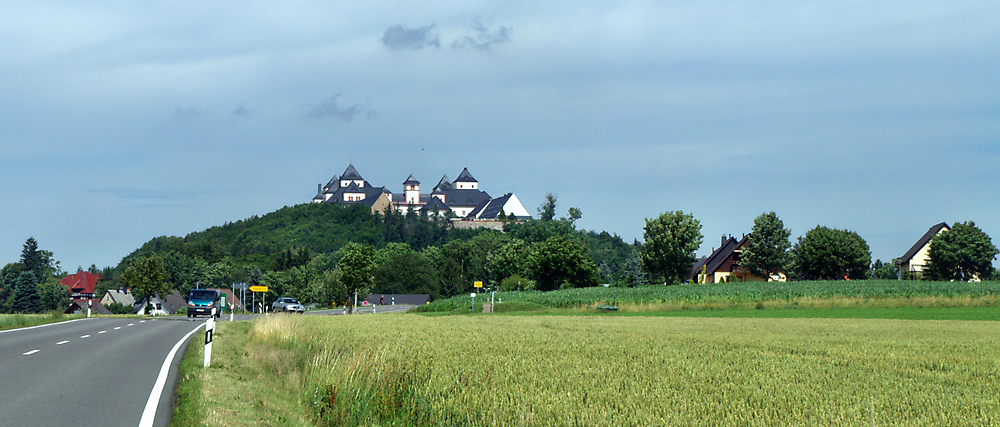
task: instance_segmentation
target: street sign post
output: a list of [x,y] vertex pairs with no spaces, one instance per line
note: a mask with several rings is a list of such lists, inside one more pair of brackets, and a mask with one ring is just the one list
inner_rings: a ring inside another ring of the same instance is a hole
[[248,289],[252,292],[268,292],[268,286],[262,285],[258,285],[260,286],[252,286]]

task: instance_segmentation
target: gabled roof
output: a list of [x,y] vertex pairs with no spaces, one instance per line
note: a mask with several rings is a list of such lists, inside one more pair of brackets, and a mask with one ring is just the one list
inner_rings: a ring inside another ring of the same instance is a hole
[[500,211],[514,193],[508,193],[503,196],[485,201],[476,207],[466,218],[473,219],[496,219]]
[[432,194],[439,193],[444,191],[453,189],[454,186],[446,174],[445,174],[438,183],[432,190]]
[[467,168],[463,168],[462,172],[460,173],[458,177],[454,182],[478,182],[469,172]]
[[720,267],[733,253],[737,249],[745,245],[750,235],[748,234],[738,241],[734,237],[730,236],[723,244],[710,255],[702,258],[693,264],[691,272],[686,280],[689,280],[701,273],[702,266],[705,266],[706,274],[714,274]]
[[343,193],[365,193],[364,189],[363,189],[353,182],[351,182],[348,186],[343,188]]
[[453,210],[449,207],[438,198],[434,197],[424,205],[421,209],[422,210],[429,213],[436,210],[440,213],[446,213]]
[[403,183],[403,185],[407,185],[414,184],[418,185],[421,183],[413,176],[412,172],[407,179]]
[[490,196],[485,192],[480,190],[466,189],[452,189],[450,190],[440,191],[435,194],[443,194],[445,197],[445,202],[449,207],[462,206],[475,207],[490,200]]
[[77,312],[86,313],[88,306],[88,302],[90,302],[91,314],[111,314],[110,310],[100,303],[100,299],[83,299],[81,300],[74,300],[67,308],[64,312],[64,314],[73,314]]
[[363,179],[354,167],[353,164],[349,164],[348,168],[345,171],[340,178],[340,180],[363,180]]
[[88,271],[80,271],[75,274],[67,276],[59,281],[60,284],[69,288],[70,292],[77,293],[86,293],[93,294],[97,280],[103,280],[100,274],[91,273]]
[[936,235],[943,229],[950,230],[950,227],[944,221],[931,227],[897,262],[901,263],[910,261],[922,248],[930,242],[932,238]]
[[107,290],[106,294],[109,298],[109,299],[115,303],[124,305],[128,306],[132,306],[135,304],[135,300],[134,295],[127,291],[111,290]]

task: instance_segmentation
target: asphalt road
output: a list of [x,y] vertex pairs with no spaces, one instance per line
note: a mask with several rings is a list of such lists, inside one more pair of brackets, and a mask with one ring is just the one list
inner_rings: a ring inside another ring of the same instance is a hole
[[[0,425],[61,426],[75,425],[138,426],[146,410],[145,422],[153,421],[147,425],[167,426],[172,412],[177,366],[186,348],[184,337],[205,323],[205,319],[192,320],[176,318],[132,319],[93,318],[51,324],[39,327],[0,331]],[[153,393],[163,365],[170,367],[161,380],[162,395]]]

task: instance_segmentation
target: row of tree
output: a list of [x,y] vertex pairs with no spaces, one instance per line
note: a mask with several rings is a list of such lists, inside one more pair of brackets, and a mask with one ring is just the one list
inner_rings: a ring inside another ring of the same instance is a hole
[[[574,222],[583,216],[578,208],[569,208],[567,217],[556,218],[557,199],[550,194],[538,209],[539,220],[505,221],[504,232],[482,229],[460,231],[441,218],[410,212],[404,216],[391,209],[374,214],[361,206],[305,204],[180,237],[156,237],[122,260],[117,268],[89,269],[103,276],[95,294],[117,287],[127,287],[140,297],[177,289],[183,293],[195,287],[229,288],[236,281],[270,286],[270,298],[289,295],[307,303],[326,304],[352,302],[354,293],[426,293],[437,299],[467,292],[475,280],[499,289],[553,289],[611,284],[628,287],[650,283],[678,284],[689,277],[703,238],[700,221],[682,211],[668,212],[646,220],[642,242],[626,243],[616,235],[577,230]],[[783,273],[791,280],[828,279],[896,278],[895,263],[872,262],[868,245],[856,232],[818,226],[791,243],[790,232],[773,211],[756,217],[740,265],[761,278]],[[61,273],[50,252],[38,250],[34,239],[28,239],[20,262],[3,267],[0,295],[3,311],[39,311],[67,304],[64,287],[57,285]],[[970,222],[958,224],[933,240],[928,278],[955,280],[992,277],[991,263],[997,252],[988,237]]]
[[59,262],[54,260],[53,254],[49,251],[39,249],[37,241],[33,237],[29,237],[24,244],[19,262],[6,264],[0,271],[0,312],[7,313],[38,313],[53,310],[64,310],[71,303],[69,290],[58,282],[65,275],[59,268]]
[[[746,247],[741,256],[740,267],[758,277],[767,278],[783,272],[790,280],[897,279],[896,259],[887,264],[879,260],[872,264],[870,249],[865,240],[854,231],[818,226],[808,231],[793,244],[789,239],[791,234],[774,212],[763,213],[755,219]],[[695,253],[702,243],[701,223],[691,215],[677,211],[664,213],[653,219],[647,219],[640,253],[643,265],[646,271],[665,283],[679,283],[691,275],[691,267],[697,260]],[[951,229],[933,238],[929,251],[929,260],[924,277],[930,280],[967,280],[993,278],[996,274],[991,264],[999,252],[989,237],[970,221],[955,224]]]

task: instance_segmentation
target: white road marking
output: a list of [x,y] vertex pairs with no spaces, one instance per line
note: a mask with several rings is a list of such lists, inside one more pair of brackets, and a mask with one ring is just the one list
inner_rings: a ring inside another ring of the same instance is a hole
[[30,355],[38,352],[41,350],[36,349],[28,352],[22,354],[24,355]]
[[157,407],[163,391],[173,358],[182,344],[186,341],[196,332],[201,329],[204,324],[202,324],[192,330],[177,342],[168,354],[165,359],[162,366],[150,395],[148,399],[140,420],[139,427],[152,427]]
[[89,333],[88,335],[84,335],[80,337],[82,339],[90,337]]
[[108,331],[99,331],[99,334],[103,334],[107,332]]
[[69,342],[68,340],[63,340],[65,341],[58,342],[57,345],[60,345],[65,344]]
[[138,323],[145,323],[145,320],[142,320]]
[[134,325],[134,323],[131,323],[126,326],[130,326],[129,327]]
[[120,325],[119,327],[116,327],[113,329],[117,330],[121,329]]

